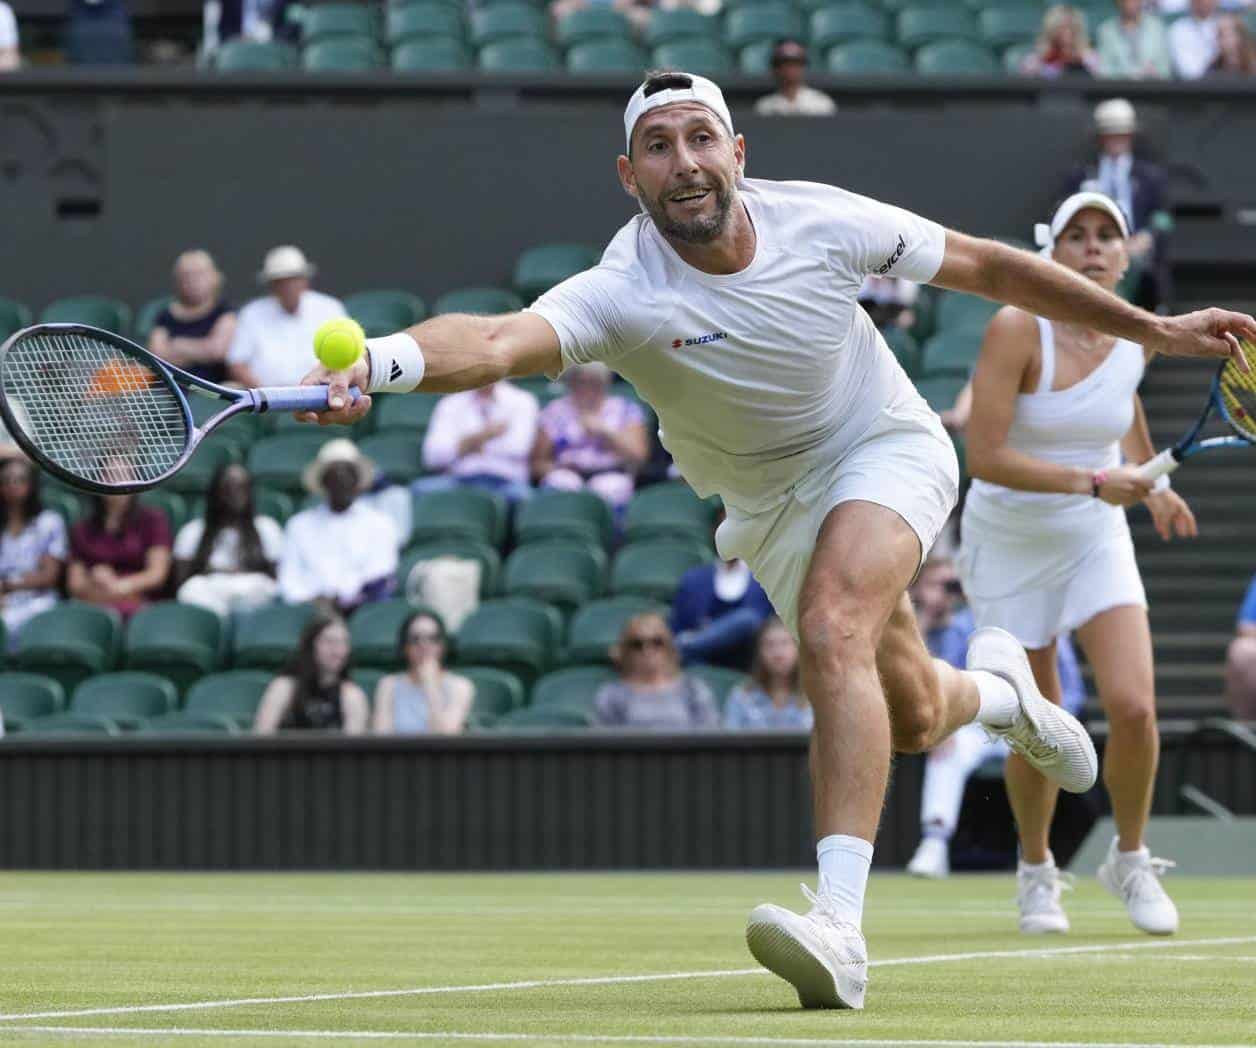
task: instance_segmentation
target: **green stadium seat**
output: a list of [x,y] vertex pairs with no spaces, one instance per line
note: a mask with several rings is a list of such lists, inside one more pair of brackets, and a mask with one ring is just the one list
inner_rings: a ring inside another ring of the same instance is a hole
[[462,313],[477,315],[496,315],[517,312],[524,308],[524,303],[514,292],[504,288],[486,287],[469,287],[450,291],[439,297],[433,305],[433,314]]
[[909,332],[902,328],[896,327],[888,327],[881,330],[882,336],[900,364],[909,376],[914,376],[920,370],[920,350],[915,340]]
[[611,664],[610,649],[617,642],[624,623],[633,616],[650,612],[667,615],[667,605],[640,597],[620,596],[591,602],[576,612],[569,625],[565,661],[569,664]]
[[390,66],[394,72],[429,73],[441,73],[465,70],[472,67],[472,58],[461,41],[453,38],[435,37],[409,40],[393,49]]
[[443,539],[427,541],[408,547],[402,557],[398,569],[397,580],[400,591],[404,594],[411,571],[418,562],[445,556],[473,560],[481,565],[480,596],[487,597],[497,593],[501,571],[501,557],[494,547],[482,542],[452,536]]
[[616,595],[635,595],[670,603],[681,578],[685,572],[708,561],[711,557],[701,548],[688,543],[664,540],[639,542],[623,547],[614,559],[610,579],[610,591]]
[[784,3],[764,3],[736,8],[729,12],[725,19],[723,39],[727,47],[735,51],[750,44],[765,41],[775,41],[785,37],[798,37],[802,31],[799,16],[792,6]]
[[215,613],[197,605],[167,601],[153,604],[138,610],[127,625],[124,637],[124,662],[127,669],[148,671],[170,679],[181,693],[199,678],[218,669],[224,657],[225,641],[222,621]]
[[890,20],[883,11],[863,3],[847,3],[836,6],[820,8],[810,18],[810,45],[819,52],[836,45],[858,40],[888,40],[891,28]]
[[[320,447],[336,435],[331,428],[305,426],[302,430],[266,437],[258,441],[248,450],[247,463],[255,483],[265,485],[291,493],[303,493],[301,472],[316,456]],[[204,445],[212,445],[214,441],[206,441]]]
[[55,679],[39,674],[10,672],[0,674],[0,711],[6,731],[20,730],[27,721],[60,713],[66,708],[65,688]]
[[960,330],[975,330],[982,333],[996,312],[1002,307],[998,303],[978,296],[955,292],[944,292],[939,298],[936,319],[937,332],[944,332]]
[[465,538],[499,548],[505,541],[508,510],[505,500],[501,496],[483,489],[467,486],[440,491],[433,491],[416,496],[413,503],[411,543],[420,543],[452,537]]
[[611,511],[606,502],[590,492],[541,491],[517,508],[515,522],[515,536],[517,545],[561,539],[571,539],[604,549],[610,544],[613,526]]
[[577,273],[591,268],[597,264],[600,254],[588,245],[555,243],[536,246],[523,252],[516,262],[513,280],[514,288],[523,299],[530,302],[560,282]]
[[639,75],[646,69],[647,56],[630,40],[608,38],[584,41],[571,47],[566,56],[566,67],[569,72],[602,75],[620,73]]
[[114,667],[120,645],[120,620],[113,611],[77,601],[67,601],[35,616],[26,623],[19,636],[15,651],[9,656],[9,664],[20,670],[47,675],[57,680],[68,693],[88,676],[110,670]]
[[582,731],[594,726],[595,718],[591,711],[577,708],[548,706],[537,708],[529,706],[512,712],[498,719],[492,726],[492,730],[505,733],[518,732],[547,734],[566,731]]
[[977,27],[971,14],[961,8],[928,6],[922,7],[911,6],[901,10],[896,19],[896,35],[899,46],[912,50],[941,39],[976,39]]
[[953,76],[992,76],[1001,73],[1001,68],[993,53],[982,45],[965,39],[944,39],[934,41],[920,48],[915,57],[915,70],[922,75]]
[[45,509],[49,509],[59,514],[63,519],[68,527],[77,521],[85,513],[85,503],[83,497],[69,490],[54,488],[46,484],[41,492],[41,500]]
[[105,296],[87,295],[56,300],[48,305],[40,315],[40,323],[71,323],[91,326],[125,336],[130,336],[132,317],[130,307],[122,302]]
[[334,3],[306,7],[300,17],[302,43],[307,45],[332,38],[375,37],[377,27],[373,8],[357,4],[343,3]]
[[662,538],[676,538],[696,542],[707,546],[711,545],[716,509],[712,504],[699,498],[688,485],[681,481],[666,481],[639,490],[628,505],[625,517],[625,541],[630,542]]
[[568,708],[592,711],[597,691],[604,685],[617,679],[616,671],[605,666],[573,666],[550,672],[534,683],[530,704],[534,708]]
[[510,672],[528,685],[553,664],[557,642],[551,610],[536,602],[513,599],[485,601],[464,620],[457,634],[456,651],[458,664],[486,666]]
[[316,73],[356,73],[376,71],[385,65],[383,54],[372,37],[343,37],[325,38],[309,45],[302,51],[301,64],[304,71]]
[[909,331],[918,345],[935,333],[937,325],[936,320],[938,301],[943,292],[928,285],[920,285],[916,299],[913,306],[914,322]]
[[459,666],[454,671],[470,680],[475,689],[470,719],[475,726],[486,726],[515,710],[523,707],[525,699],[525,689],[522,681],[515,675],[495,667]]
[[978,12],[977,21],[979,39],[993,49],[1003,49],[1014,45],[1027,43],[1037,38],[1042,26],[1042,10],[1035,6],[990,6]]
[[412,614],[422,609],[402,599],[392,599],[365,604],[354,612],[349,621],[349,628],[354,664],[396,670],[404,664],[398,639],[402,623]]
[[156,488],[140,493],[137,499],[139,504],[159,510],[167,519],[172,535],[190,519],[190,510],[186,499],[180,493],[162,488]]
[[82,682],[73,690],[68,711],[74,715],[107,717],[124,730],[135,730],[143,720],[171,712],[177,708],[177,695],[174,685],[163,677],[143,672],[116,672],[97,675]]
[[962,5],[958,4],[956,0],[879,0],[879,7],[894,15],[905,9],[929,7],[951,10],[958,7],[963,10]]
[[533,6],[521,3],[504,3],[474,11],[470,20],[470,39],[479,49],[499,41],[517,38],[530,38],[542,42],[547,38],[548,28],[545,16]]
[[739,52],[737,61],[738,69],[741,73],[750,76],[766,76],[770,74],[772,54],[775,48],[775,42],[770,40],[763,40],[743,47]]
[[724,708],[729,694],[732,690],[746,680],[746,675],[739,671],[723,667],[699,664],[685,666],[685,672],[705,682],[711,690],[721,710]]
[[592,6],[573,11],[559,19],[556,25],[555,36],[558,43],[566,48],[582,43],[605,38],[631,39],[632,29],[625,16],[607,6]]
[[1005,72],[1011,75],[1023,75],[1024,63],[1035,51],[1036,45],[1032,43],[1026,43],[1009,47],[1003,52],[1002,63]]
[[345,301],[346,312],[365,329],[368,337],[377,337],[397,332],[422,321],[427,315],[426,306],[418,296],[402,290],[380,289],[361,292],[349,296]]
[[522,73],[554,72],[561,67],[559,58],[545,41],[538,38],[519,37],[499,40],[483,47],[478,54],[478,67],[485,72]]
[[360,451],[373,461],[380,472],[393,483],[406,485],[423,474],[422,455],[422,438],[416,433],[408,433],[394,430],[369,436],[359,442]]
[[917,389],[934,411],[941,412],[952,407],[956,398],[967,382],[966,377],[954,374],[942,374],[923,377],[915,382]]
[[860,76],[901,74],[910,71],[911,63],[905,52],[890,43],[871,40],[862,40],[836,46],[828,51],[825,63],[828,72],[840,75],[855,75]]
[[[202,442],[194,452],[186,465],[162,484],[175,492],[190,496],[202,494],[206,491],[214,473],[223,463],[239,461],[239,448],[229,440],[224,440],[216,433],[213,438]],[[224,429],[224,434],[235,428],[230,422]]]
[[134,323],[134,333],[135,341],[142,345],[147,346],[148,340],[159,316],[172,300],[170,296],[166,295],[151,299],[144,303],[137,312]]
[[23,737],[32,736],[46,736],[101,735],[116,736],[123,734],[122,728],[107,717],[68,713],[63,713],[34,719],[24,724],[21,733]]
[[0,298],[0,341],[4,340],[19,330],[31,326],[33,319],[30,309],[22,303],[4,298]]
[[137,723],[134,730],[139,734],[150,735],[223,734],[233,735],[242,733],[242,726],[233,718],[212,714],[196,714],[183,711],[177,711],[160,716],[152,717]]
[[391,431],[401,431],[409,434],[421,443],[423,434],[430,422],[431,417],[440,398],[439,394],[391,394],[385,393],[374,396],[371,415],[375,416],[375,432],[380,433]]
[[295,500],[289,495],[281,491],[262,486],[254,486],[254,505],[256,514],[270,517],[283,526],[296,510]]
[[685,39],[712,39],[717,35],[718,23],[716,19],[689,8],[679,8],[670,10],[654,9],[643,33],[643,40],[647,45],[654,46]]
[[944,330],[929,340],[922,348],[921,373],[929,378],[939,374],[961,375],[966,381],[970,375],[979,355],[983,336],[979,329],[963,329],[951,331]]
[[192,685],[185,696],[184,713],[228,717],[241,727],[248,727],[252,725],[263,694],[274,676],[271,672],[258,669],[236,669],[207,675]]
[[277,42],[262,42],[240,39],[235,39],[223,44],[217,51],[213,60],[214,68],[221,73],[269,73],[290,71],[296,68],[298,63],[297,51],[289,45]]
[[579,543],[553,541],[533,543],[520,547],[507,558],[503,571],[503,592],[508,596],[530,597],[569,611],[601,595],[604,589],[606,570],[606,559],[602,551]]
[[695,74],[707,76],[725,74],[732,70],[733,64],[727,51],[717,40],[686,37],[682,39],[670,40],[655,47],[652,56],[653,64],[661,68],[682,69]]
[[386,18],[386,38],[389,45],[394,47],[411,41],[435,38],[461,39],[465,34],[466,28],[463,14],[456,8],[437,3],[415,3],[389,9]]
[[276,604],[239,615],[235,623],[232,662],[236,668],[258,668],[276,670],[283,666],[296,649],[302,629],[316,611],[313,604],[288,605]]

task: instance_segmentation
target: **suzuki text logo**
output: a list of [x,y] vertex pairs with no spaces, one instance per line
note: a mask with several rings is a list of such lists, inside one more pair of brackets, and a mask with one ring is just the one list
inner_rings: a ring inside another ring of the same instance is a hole
[[701,336],[683,339],[676,338],[672,342],[672,348],[677,349],[683,347],[696,346],[727,339],[728,333],[721,331],[717,331]]

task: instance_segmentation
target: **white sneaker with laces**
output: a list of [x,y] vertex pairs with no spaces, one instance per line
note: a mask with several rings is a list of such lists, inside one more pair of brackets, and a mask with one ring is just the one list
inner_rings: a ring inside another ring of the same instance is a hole
[[1139,930],[1155,935],[1169,935],[1178,931],[1179,921],[1177,908],[1165,891],[1159,879],[1165,871],[1177,865],[1171,861],[1152,857],[1145,846],[1136,853],[1120,853],[1115,837],[1110,846],[1107,858],[1097,871],[1098,880],[1109,892],[1124,902],[1131,921]]
[[942,838],[925,836],[921,841],[906,868],[907,873],[916,877],[935,879],[942,879],[949,876],[949,851],[948,842]]
[[759,905],[750,913],[746,933],[747,946],[757,961],[770,971],[793,985],[803,1008],[863,1009],[867,980],[867,947],[860,929],[837,915],[824,895],[818,895],[803,884],[802,891],[813,906],[805,916],[772,904]]
[[1020,932],[1028,934],[1066,934],[1070,928],[1069,921],[1060,903],[1061,892],[1072,890],[1073,884],[1071,876],[1063,873],[1053,863],[1040,867],[1027,867],[1023,862],[1017,866],[1017,902],[1020,914],[1019,923]]
[[983,726],[990,735],[1002,738],[1034,767],[1069,792],[1084,793],[1094,785],[1098,775],[1098,761],[1093,743],[1085,729],[1075,717],[1044,698],[1038,690],[1024,649],[1012,635],[995,626],[976,630],[970,639],[967,658],[967,669],[988,671],[1009,682],[1017,694],[1019,710],[1011,725],[1006,727]]

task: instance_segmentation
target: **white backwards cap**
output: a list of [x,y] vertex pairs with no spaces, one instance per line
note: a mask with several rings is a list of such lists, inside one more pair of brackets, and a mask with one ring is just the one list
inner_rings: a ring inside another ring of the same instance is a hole
[[624,114],[626,151],[630,151],[632,134],[636,124],[643,115],[651,110],[674,103],[691,102],[705,106],[717,115],[731,137],[734,133],[731,115],[721,90],[715,82],[700,76],[681,72],[662,74],[666,77],[674,77],[676,82],[687,81],[687,86],[665,87],[647,95],[648,82],[641,85],[630,98]]
[[1110,196],[1097,192],[1089,191],[1074,194],[1063,201],[1056,210],[1049,224],[1041,223],[1034,226],[1034,238],[1042,256],[1051,257],[1056,240],[1078,212],[1090,208],[1101,210],[1111,216],[1116,223],[1123,237],[1129,238],[1128,222],[1120,206]]

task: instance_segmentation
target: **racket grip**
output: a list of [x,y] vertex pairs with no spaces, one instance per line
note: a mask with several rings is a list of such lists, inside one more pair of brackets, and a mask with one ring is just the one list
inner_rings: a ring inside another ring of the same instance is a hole
[[[328,385],[311,385],[310,386],[270,387],[250,391],[254,400],[254,411],[277,411],[281,412],[310,411],[322,412],[329,410],[327,402]],[[361,394],[357,387],[351,387],[348,392],[350,403],[355,403]]]
[[1162,476],[1166,476],[1178,468],[1180,462],[1174,455],[1172,449],[1165,449],[1139,467],[1137,472],[1140,478],[1148,482],[1153,482]]

